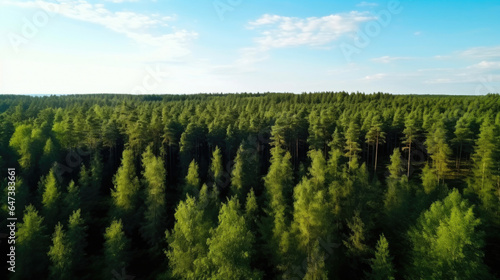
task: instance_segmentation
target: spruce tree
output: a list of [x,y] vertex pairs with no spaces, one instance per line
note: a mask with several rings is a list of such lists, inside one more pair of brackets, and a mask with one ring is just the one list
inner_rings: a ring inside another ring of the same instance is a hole
[[392,258],[389,252],[389,245],[387,240],[383,234],[381,234],[376,246],[375,256],[370,261],[371,271],[368,275],[368,280],[394,280],[394,273],[395,273],[392,262]]
[[120,273],[123,269],[127,267],[130,259],[129,251],[130,247],[130,240],[127,238],[123,229],[123,225],[121,220],[113,220],[110,225],[110,226],[106,228],[104,236],[105,241],[104,244],[104,261],[105,265],[104,276],[105,278],[109,279],[113,277],[113,271]]
[[71,247],[69,243],[68,237],[61,224],[62,223],[58,223],[55,228],[52,240],[53,244],[50,248],[48,255],[51,261],[50,272],[50,279],[68,279],[74,277],[71,270],[73,263],[72,255],[73,255]]
[[138,196],[139,198],[139,186],[140,188],[139,180],[136,174],[134,163],[134,159],[132,150],[126,149],[123,153],[122,162],[117,172],[113,178],[114,187],[111,191],[113,206],[112,213],[114,217],[123,219],[127,228],[133,228],[136,223]]
[[152,152],[151,146],[148,146],[146,150],[142,155],[143,175],[146,187],[146,197],[145,201],[146,207],[144,222],[142,228],[142,235],[150,245],[154,247],[158,246],[163,236],[165,228],[166,211],[165,204],[166,171],[164,167],[164,163],[162,159],[155,156]]
[[34,279],[44,275],[44,272],[47,266],[47,259],[48,241],[45,231],[44,218],[39,215],[38,212],[33,205],[29,205],[24,209],[23,222],[17,225],[16,242],[16,271],[12,278],[17,279]]

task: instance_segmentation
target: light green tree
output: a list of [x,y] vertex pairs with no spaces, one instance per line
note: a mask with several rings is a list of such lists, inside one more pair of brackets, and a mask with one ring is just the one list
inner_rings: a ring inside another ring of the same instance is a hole
[[12,278],[17,279],[35,279],[44,272],[47,266],[47,258],[48,242],[47,237],[45,234],[44,218],[39,215],[38,212],[33,205],[29,205],[24,209],[23,222],[18,224],[18,228],[16,236],[16,271]]
[[210,268],[211,274],[208,279],[262,279],[261,273],[250,266],[254,237],[247,225],[244,217],[241,213],[239,201],[234,197],[226,203],[222,205],[219,215],[219,223],[217,228],[211,232],[211,236],[207,242],[209,249],[207,257],[207,263]]
[[376,246],[375,256],[370,260],[371,272],[367,275],[369,280],[393,280],[395,279],[394,275],[395,271],[392,262],[392,258],[389,251],[389,245],[387,240],[383,234],[381,234]]
[[444,200],[433,203],[429,209],[420,215],[416,225],[409,230],[408,235],[412,245],[412,261],[408,274],[415,278],[426,279],[487,279],[488,273],[482,259],[483,257],[482,247],[484,243],[483,238],[483,233],[479,230],[480,220],[475,217],[473,207],[464,199],[455,188]]
[[147,208],[145,212],[145,217],[142,229],[143,236],[150,245],[154,247],[159,246],[160,242],[164,235],[166,214],[165,199],[166,175],[166,171],[164,167],[164,163],[162,159],[155,156],[152,152],[151,146],[148,146],[146,150],[142,155],[143,175],[146,187],[146,196],[145,203]]
[[139,194],[139,190],[140,186],[138,176],[137,178],[134,162],[134,158],[132,150],[126,149],[123,154],[121,165],[113,178],[114,187],[111,191],[113,206],[112,212],[114,217],[123,219],[128,227],[133,228],[135,225],[135,219]]
[[213,226],[211,221],[207,219],[204,208],[200,208],[195,199],[188,195],[185,201],[181,201],[177,207],[175,214],[175,224],[172,232],[166,231],[166,237],[169,247],[166,252],[172,272],[173,276],[183,279],[206,279],[208,276],[208,272],[202,261],[207,255],[208,251],[207,240],[210,235],[210,230]]
[[50,272],[50,279],[68,279],[73,277],[71,269],[73,265],[72,252],[66,232],[65,232],[61,223],[58,223],[55,228],[54,234],[52,239],[53,243],[49,250],[48,255],[51,261]]
[[123,268],[127,267],[130,257],[129,253],[130,245],[130,240],[126,236],[123,230],[123,225],[121,220],[113,220],[110,225],[110,226],[106,228],[104,236],[104,259],[105,265],[104,276],[108,279],[113,278],[113,271],[120,272]]

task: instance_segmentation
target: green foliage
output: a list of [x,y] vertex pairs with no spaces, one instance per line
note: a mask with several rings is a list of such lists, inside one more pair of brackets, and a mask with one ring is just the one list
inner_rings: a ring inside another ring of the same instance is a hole
[[383,234],[381,234],[380,238],[376,246],[375,256],[370,261],[371,269],[371,273],[368,274],[368,279],[373,280],[395,280],[394,273],[395,273],[392,262],[392,258],[389,252],[389,245],[387,240]]
[[467,192],[474,193],[481,200],[481,209],[487,213],[489,219],[496,219],[500,225],[500,220],[498,219],[500,212],[500,174],[498,170],[500,167],[498,161],[500,154],[498,149],[499,145],[498,134],[496,131],[494,126],[489,119],[486,119],[481,126],[479,137],[476,142],[475,151],[473,155],[473,175],[468,184]]
[[65,216],[68,217],[75,211],[81,208],[81,205],[80,190],[79,186],[75,184],[73,180],[68,184],[67,191],[63,198],[64,202],[64,206]]
[[252,252],[252,245],[254,241],[254,237],[247,225],[244,217],[240,212],[240,206],[238,200],[234,197],[226,203],[222,205],[219,216],[219,224],[217,228],[211,232],[211,236],[207,241],[209,249],[206,262],[212,273],[207,279],[262,279],[261,273],[251,268],[250,263]]
[[[125,269],[145,279],[240,279],[253,278],[278,279],[361,279],[365,270],[371,279],[488,279],[488,268],[494,276],[499,277],[500,227],[500,96],[430,96],[323,92],[302,94],[278,94],[142,95],[0,96],[0,167],[16,169],[15,208],[16,212],[32,202],[39,210],[29,205],[17,231],[16,270],[13,279],[78,278],[87,279],[113,279]],[[449,198],[447,185],[463,190],[470,203]],[[0,200],[5,201],[12,185],[4,175],[1,184]],[[5,223],[10,204],[4,203],[0,213]],[[167,259],[159,257],[166,244]],[[382,173],[378,165],[387,166],[387,174]],[[332,252],[331,243],[342,246]]]
[[188,172],[185,178],[184,194],[188,194],[192,196],[196,196],[199,192],[200,188],[200,182],[198,169],[199,169],[198,165],[194,160],[190,163],[189,167]]
[[86,266],[85,259],[86,254],[85,249],[87,245],[87,228],[81,215],[81,210],[79,209],[74,211],[69,218],[67,235],[68,239],[68,245],[70,249],[71,253],[70,259],[72,260],[72,264],[73,274],[81,273],[85,270]]
[[43,224],[44,218],[40,216],[34,206],[30,205],[25,208],[22,223],[17,224],[16,243],[16,271],[13,278],[16,279],[34,279],[43,274],[47,264],[46,254],[48,249],[47,237],[45,233],[45,227]]
[[134,164],[134,159],[132,150],[124,150],[121,165],[113,179],[114,188],[111,190],[111,194],[113,201],[113,210],[114,216],[124,219],[128,224],[133,222],[134,211],[137,206],[140,186],[138,177],[137,177]]
[[428,134],[426,142],[427,150],[432,160],[432,165],[436,172],[438,182],[443,179],[446,174],[449,170],[447,162],[452,152],[447,143],[446,130],[444,126],[444,122],[441,120],[433,125],[432,132]]
[[251,153],[242,146],[244,145],[240,145],[235,159],[233,169],[231,175],[231,193],[239,198],[240,202],[243,202],[250,188],[255,187],[258,168],[258,159],[256,153]]
[[388,166],[389,174],[390,172],[390,177],[388,178],[395,179],[399,179],[401,176],[403,169],[401,157],[401,153],[397,147],[396,149],[394,149],[393,153],[390,157],[390,162],[392,163]]
[[481,249],[484,244],[483,233],[479,230],[480,220],[475,217],[473,209],[467,201],[463,199],[458,190],[454,189],[444,200],[433,203],[429,209],[422,213],[415,226],[410,229],[408,235],[413,247],[412,254],[412,261],[409,271],[414,277],[424,279],[485,279],[488,273],[482,259],[483,255]]
[[112,272],[115,271],[119,273],[128,265],[130,257],[129,253],[130,247],[130,240],[126,236],[123,230],[123,225],[121,220],[113,220],[108,228],[106,228],[104,236],[104,255],[105,269],[104,273],[106,278],[110,278],[114,277]]
[[358,144],[359,139],[359,135],[360,133],[358,125],[353,121],[349,124],[349,127],[344,136],[346,140],[344,149],[346,152],[345,156],[350,159],[349,160],[349,167],[352,168],[356,168],[358,163],[358,154],[361,150],[359,143]]
[[224,172],[223,162],[222,158],[221,149],[217,146],[214,151],[212,157],[212,159],[210,169],[213,182],[215,186],[220,187],[221,187],[223,182],[222,183]]
[[166,236],[169,248],[166,254],[168,258],[173,275],[183,279],[206,279],[208,276],[208,271],[204,268],[202,260],[206,257],[208,252],[207,239],[209,238],[212,225],[211,221],[207,219],[204,208],[200,208],[195,199],[188,195],[186,200],[180,202],[174,215],[176,222],[172,232],[167,231]]
[[72,277],[71,270],[73,263],[71,256],[73,255],[69,242],[68,237],[61,224],[62,223],[58,223],[55,228],[52,240],[53,244],[50,248],[48,255],[52,263],[50,267],[50,279],[68,279]]
[[61,194],[59,189],[59,185],[57,181],[54,173],[54,169],[51,169],[48,175],[41,182],[43,190],[42,200],[43,210],[44,215],[49,226],[52,226],[56,224],[60,215],[61,205]]
[[143,236],[151,246],[159,246],[159,243],[163,237],[164,232],[166,215],[165,200],[166,174],[163,160],[152,153],[151,146],[148,146],[142,157],[143,172],[146,188],[146,199],[145,201],[147,208],[145,212],[145,217],[142,229]]

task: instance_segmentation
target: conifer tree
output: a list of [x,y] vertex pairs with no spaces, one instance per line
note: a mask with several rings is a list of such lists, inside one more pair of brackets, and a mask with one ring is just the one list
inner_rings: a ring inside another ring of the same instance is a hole
[[368,279],[373,280],[394,280],[394,270],[392,262],[392,258],[389,252],[389,245],[387,240],[383,234],[381,234],[376,246],[375,256],[370,261],[371,271],[368,275]]
[[42,275],[46,268],[47,264],[47,259],[48,241],[45,232],[44,218],[39,215],[38,212],[33,205],[29,205],[24,209],[23,222],[17,225],[18,229],[16,235],[16,271],[12,278],[17,279],[34,279]]
[[198,165],[195,160],[191,160],[193,161],[189,164],[188,172],[185,178],[184,195],[188,194],[192,196],[197,196],[199,192],[200,188],[200,182],[198,170],[199,169]]
[[381,144],[385,143],[385,133],[382,129],[382,125],[383,125],[378,116],[375,116],[372,120],[370,129],[366,135],[366,139],[367,143],[373,146],[374,146],[375,150],[374,167],[374,171],[376,171],[377,167],[378,151],[379,144]]
[[176,221],[172,232],[167,231],[166,236],[169,247],[168,251],[166,252],[172,272],[173,276],[185,279],[206,279],[208,271],[202,260],[206,258],[208,251],[207,240],[210,236],[210,230],[213,226],[211,222],[206,216],[204,208],[200,208],[195,199],[188,195],[185,201],[181,201],[177,208],[174,216]]
[[104,236],[105,241],[104,244],[104,260],[105,264],[104,277],[108,279],[113,278],[113,271],[120,273],[122,269],[127,267],[129,262],[130,257],[129,253],[130,245],[130,240],[127,238],[123,229],[123,225],[121,220],[113,220],[110,225],[110,226],[106,228]]
[[403,150],[408,150],[407,175],[408,178],[410,175],[412,146],[415,141],[415,140],[418,135],[418,129],[415,112],[411,112],[406,118],[405,123],[405,129],[403,130],[404,138],[403,144],[406,144],[406,147],[403,148]]
[[73,263],[72,256],[73,254],[69,242],[68,237],[61,224],[62,223],[58,223],[55,228],[52,240],[53,244],[50,248],[48,255],[51,261],[50,272],[50,279],[68,279],[73,277],[71,270]]
[[432,132],[429,134],[425,143],[427,147],[427,150],[432,160],[433,167],[436,171],[437,178],[438,182],[443,179],[444,176],[449,170],[447,162],[452,152],[448,145],[446,141],[446,132],[443,121],[441,120],[433,124]]
[[81,205],[80,190],[79,186],[75,184],[73,180],[71,180],[67,188],[67,191],[63,198],[64,204],[65,217],[69,217],[73,212],[81,208]]
[[127,227],[133,228],[135,224],[135,219],[137,207],[139,192],[139,180],[136,174],[134,163],[134,159],[132,150],[127,149],[123,151],[122,163],[113,179],[114,188],[111,190],[111,194],[113,202],[113,207],[112,212],[115,218],[123,218]]
[[74,211],[69,218],[67,235],[69,248],[71,249],[72,270],[74,274],[82,273],[86,269],[85,261],[85,255],[86,257],[85,249],[87,245],[87,228],[81,215],[81,210],[79,209]]
[[220,148],[217,145],[212,155],[212,159],[210,167],[210,171],[211,177],[213,181],[214,187],[220,188],[222,187],[224,171],[222,156]]
[[54,173],[54,169],[51,169],[49,173],[43,180],[41,183],[43,188],[42,202],[43,208],[43,213],[49,227],[54,226],[57,222],[59,218],[61,209],[61,195],[57,181]]
[[480,220],[475,217],[473,207],[464,199],[455,188],[444,200],[433,203],[429,209],[420,215],[416,225],[409,230],[408,235],[412,245],[412,262],[408,272],[415,277],[423,279],[488,279],[488,272],[482,260],[483,256],[482,248],[484,244],[483,233],[479,230]]
[[142,155],[143,175],[146,187],[146,197],[145,201],[146,207],[144,223],[142,227],[142,232],[143,236],[151,246],[156,247],[163,237],[165,226],[166,213],[165,208],[165,199],[166,171],[164,167],[164,163],[162,159],[155,156],[152,152],[151,146],[148,146],[146,150]]
[[217,228],[213,230],[211,236],[207,241],[209,247],[209,251],[207,257],[207,262],[211,272],[211,277],[208,279],[262,279],[261,273],[251,268],[250,263],[254,238],[253,234],[248,227],[244,217],[241,213],[239,201],[234,197],[226,203],[222,205],[219,216],[219,223]]
[[481,209],[487,211],[489,218],[495,219],[500,213],[499,198],[500,200],[500,174],[497,172],[500,167],[498,161],[500,154],[498,151],[499,143],[495,129],[495,127],[489,119],[485,119],[481,127],[479,138],[477,139],[474,153],[472,157],[474,165],[473,166],[473,175],[468,184],[467,192],[476,194],[481,202]]
[[358,154],[361,150],[359,143],[358,144],[359,138],[359,133],[360,133],[358,125],[353,120],[349,125],[349,127],[344,136],[346,140],[344,149],[346,152],[345,156],[350,159],[349,160],[349,166],[350,168],[354,168],[358,166]]

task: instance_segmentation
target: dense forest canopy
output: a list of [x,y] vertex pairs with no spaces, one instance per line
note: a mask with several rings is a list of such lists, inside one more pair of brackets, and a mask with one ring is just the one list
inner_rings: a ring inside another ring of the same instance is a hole
[[[296,95],[275,93],[255,94],[145,95],[0,96],[0,128],[1,206],[0,216],[4,230],[9,213],[7,168],[16,168],[15,214],[18,219],[16,238],[16,272],[2,271],[12,279],[125,279],[126,274],[141,279],[498,279],[500,258],[500,95],[461,96],[403,95],[323,92]],[[1,245],[7,251],[7,242]]]

